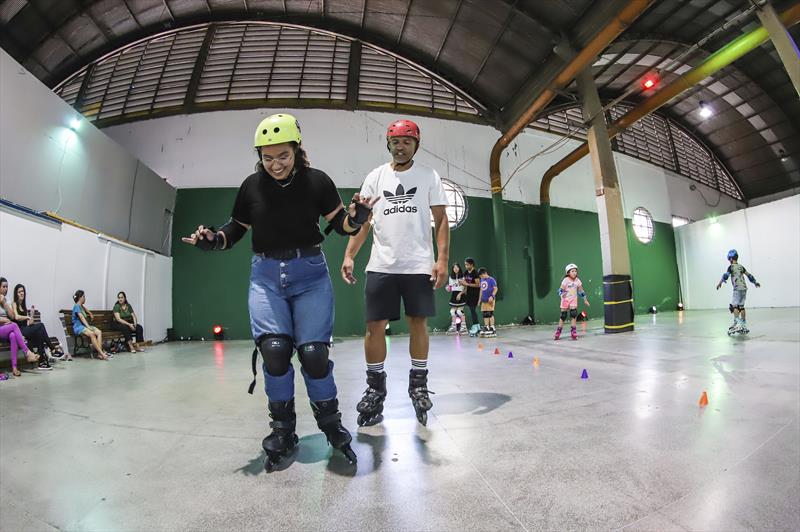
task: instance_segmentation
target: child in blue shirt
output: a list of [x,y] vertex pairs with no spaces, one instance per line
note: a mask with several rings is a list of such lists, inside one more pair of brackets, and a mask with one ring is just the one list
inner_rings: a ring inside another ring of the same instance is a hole
[[496,295],[498,291],[498,286],[496,280],[488,274],[487,268],[480,268],[478,272],[480,277],[481,297],[481,310],[483,314],[484,322],[484,328],[478,335],[482,337],[496,337],[494,312],[496,304]]

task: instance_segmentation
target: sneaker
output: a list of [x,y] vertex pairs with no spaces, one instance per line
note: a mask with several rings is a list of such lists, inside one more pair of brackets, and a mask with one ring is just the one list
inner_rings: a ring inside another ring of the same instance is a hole
[[39,361],[38,368],[40,370],[51,370],[53,369],[49,362],[45,359],[40,362]]
[[106,354],[109,359],[114,358],[114,354],[110,352],[106,352]]

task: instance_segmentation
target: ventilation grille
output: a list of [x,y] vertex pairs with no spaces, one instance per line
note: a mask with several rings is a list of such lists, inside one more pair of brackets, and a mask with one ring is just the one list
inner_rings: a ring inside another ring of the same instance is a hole
[[364,47],[362,51],[360,70],[359,103],[381,107],[391,107],[415,109],[431,112],[437,111],[454,114],[478,115],[477,110],[455,93],[434,79],[395,57],[370,48]]
[[196,103],[244,100],[295,100],[299,99],[326,100],[330,102],[342,102],[346,101],[348,65],[350,42],[344,39],[316,32],[283,26],[263,25],[231,25],[218,28],[214,36],[200,81]]
[[[53,90],[99,126],[144,118],[154,113],[161,115],[196,111],[198,107],[214,109],[295,105],[341,107],[348,103],[348,79],[352,39],[320,31],[275,23],[245,23],[229,22],[203,25],[164,33],[120,50],[98,60],[61,83]],[[358,87],[350,86],[352,102],[359,108],[393,108],[416,112],[470,118],[479,116],[478,105],[446,82],[405,61],[366,44],[361,44]]]
[[[616,136],[612,141],[612,148],[616,151],[672,171],[720,191],[738,200],[743,200],[743,195],[730,174],[700,142],[670,120],[660,115],[651,114],[646,116]],[[580,107],[576,106],[560,110],[538,118],[530,126],[564,136],[572,136],[585,139],[587,132]],[[607,118],[609,122],[615,122],[633,108],[623,104],[611,107],[608,111]]]

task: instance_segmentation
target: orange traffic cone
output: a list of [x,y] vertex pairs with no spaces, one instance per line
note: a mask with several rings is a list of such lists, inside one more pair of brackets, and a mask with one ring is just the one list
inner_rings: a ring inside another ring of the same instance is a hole
[[699,405],[700,407],[704,407],[708,405],[709,403],[706,390],[705,392],[704,390],[699,400]]
[[499,348],[496,348],[494,352],[495,355],[500,355],[500,351]]
[[534,357],[533,362],[534,367],[539,367],[539,359],[538,357]]

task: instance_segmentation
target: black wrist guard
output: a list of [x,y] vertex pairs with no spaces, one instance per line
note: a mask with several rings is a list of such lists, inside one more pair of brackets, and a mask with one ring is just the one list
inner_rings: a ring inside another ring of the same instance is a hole
[[224,248],[220,249],[231,249],[246,233],[247,229],[235,220],[231,219],[219,229],[225,236],[225,241]]
[[371,208],[364,205],[356,202],[355,205],[355,217],[349,217],[350,223],[354,226],[360,226],[364,224],[368,221],[370,216],[372,212]]
[[[340,209],[329,222],[329,224],[325,230],[326,235],[330,234],[331,231],[336,230],[336,232],[344,236],[351,236],[357,234],[360,229],[361,225],[357,223],[346,213],[345,209]],[[344,229],[344,220],[347,219],[349,225],[356,230],[349,233]]]
[[217,230],[213,227],[205,227],[214,234],[212,240],[209,240],[203,235],[200,236],[195,245],[199,249],[203,251],[214,251],[220,249],[220,246],[222,246],[222,241],[217,234]]

